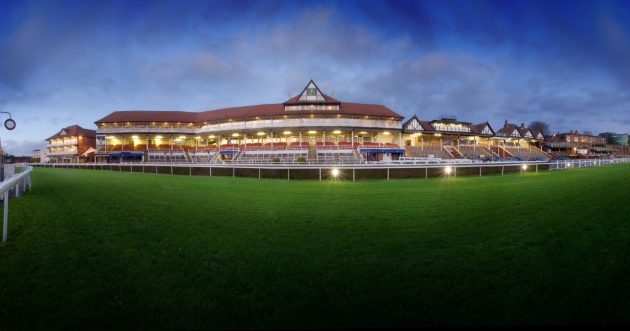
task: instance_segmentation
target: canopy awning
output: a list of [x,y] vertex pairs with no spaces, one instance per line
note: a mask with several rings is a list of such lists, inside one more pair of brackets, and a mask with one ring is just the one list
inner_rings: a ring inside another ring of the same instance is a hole
[[377,148],[370,148],[366,149],[364,148],[360,148],[359,151],[361,153],[387,153],[402,154],[406,153],[404,149],[397,149]]
[[224,151],[222,151],[221,150],[220,155],[234,155],[238,154],[239,151],[237,150],[228,150]]
[[145,155],[142,153],[136,153],[126,152],[122,152],[120,153],[113,153],[108,155],[111,157],[142,157]]
[[81,156],[87,156],[87,154],[94,153],[96,150],[92,147],[90,147],[87,151],[82,154]]

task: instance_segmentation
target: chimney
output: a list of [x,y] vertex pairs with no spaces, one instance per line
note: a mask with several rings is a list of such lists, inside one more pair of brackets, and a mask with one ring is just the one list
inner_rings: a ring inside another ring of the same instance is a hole
[[506,119],[505,121],[504,128],[508,128],[508,120]]
[[570,134],[573,134],[573,131],[571,129]]
[[524,129],[524,122],[522,122],[521,127],[521,129]]
[[575,134],[577,135],[578,134],[578,130],[575,130]]

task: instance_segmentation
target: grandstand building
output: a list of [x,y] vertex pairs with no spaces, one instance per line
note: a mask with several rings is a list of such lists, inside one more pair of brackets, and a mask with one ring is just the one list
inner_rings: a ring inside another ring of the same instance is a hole
[[393,160],[405,153],[402,144],[402,116],[382,105],[342,102],[322,93],[312,79],[300,94],[282,103],[227,108],[201,112],[167,111],[116,111],[97,121],[96,160],[110,162],[130,161],[169,162],[202,162],[226,160],[253,161],[293,161],[302,158],[317,161],[356,161],[363,157],[378,160]]
[[92,162],[94,159],[92,154],[88,153],[90,148],[95,148],[96,144],[96,131],[83,128],[78,125],[73,125],[63,128],[52,136],[46,139],[48,152],[47,156],[51,163],[69,163]]
[[343,102],[321,92],[312,79],[298,95],[282,103],[235,107],[199,112],[171,111],[115,111],[96,122],[96,162],[192,162],[201,163],[232,160],[244,163],[309,161],[325,162],[390,161],[404,156],[453,158],[474,156],[480,158],[491,156],[548,156],[539,149],[544,139],[542,133],[508,124],[496,133],[487,121],[476,125],[447,116],[436,120],[421,120],[415,115],[403,123],[403,116],[382,105]]
[[549,157],[540,148],[545,136],[541,132],[529,130],[523,124],[519,127],[506,121],[502,129],[495,131],[488,122],[476,124],[460,121],[452,116],[444,116],[437,120],[427,121],[421,120],[415,115],[403,124],[403,136],[405,140],[405,146],[409,155],[416,157],[433,157],[450,158],[473,157],[482,159],[495,156],[506,157],[519,157],[526,159],[533,157]]

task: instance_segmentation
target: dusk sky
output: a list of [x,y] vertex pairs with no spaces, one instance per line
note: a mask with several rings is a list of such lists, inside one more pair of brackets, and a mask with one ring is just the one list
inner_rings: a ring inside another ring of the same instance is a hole
[[[161,1],[0,1],[0,111],[10,112],[18,127],[11,132],[1,127],[0,136],[5,152],[28,156],[34,148],[45,148],[45,139],[73,123],[93,130],[95,121],[116,110],[169,110],[200,111],[236,106],[283,102],[300,92],[312,78],[322,91],[341,101],[382,104],[408,118],[416,113],[421,119],[432,120],[443,114],[455,115],[459,120],[477,123],[487,121],[498,130],[506,119],[513,123],[544,121],[550,124],[551,131],[630,132],[630,1],[451,1]],[[9,117],[0,113],[2,123]]]

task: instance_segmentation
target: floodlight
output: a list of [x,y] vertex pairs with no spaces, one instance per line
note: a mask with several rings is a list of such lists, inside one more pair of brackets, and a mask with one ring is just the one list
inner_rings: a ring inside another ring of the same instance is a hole
[[446,173],[449,174],[450,174],[452,170],[451,167],[446,167],[445,170]]
[[339,173],[339,170],[337,169],[333,169],[332,171],[332,175],[335,177],[337,177]]
[[527,165],[523,165],[522,168],[524,170],[528,169],[527,168]]

